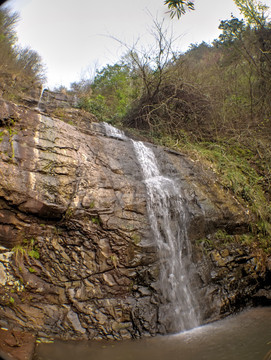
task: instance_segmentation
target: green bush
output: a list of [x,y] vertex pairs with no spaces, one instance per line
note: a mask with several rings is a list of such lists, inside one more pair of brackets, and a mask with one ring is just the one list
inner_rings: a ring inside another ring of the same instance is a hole
[[97,71],[96,75],[92,83],[82,82],[82,86],[79,84],[73,84],[73,88],[79,92],[79,107],[94,114],[100,121],[105,121],[113,123],[119,122],[125,115],[131,104],[137,95],[137,91],[131,71],[128,65],[121,61],[121,62],[114,65],[108,65],[100,71]]

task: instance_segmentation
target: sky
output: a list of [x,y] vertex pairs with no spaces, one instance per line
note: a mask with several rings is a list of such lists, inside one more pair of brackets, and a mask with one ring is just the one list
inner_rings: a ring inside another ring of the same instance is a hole
[[[37,51],[42,58],[46,68],[47,84],[51,89],[61,85],[69,87],[70,83],[94,76],[96,69],[100,69],[107,64],[115,64],[127,50],[120,42],[124,43],[131,47],[139,38],[140,46],[148,47],[153,41],[150,32],[153,23],[153,19],[164,20],[164,27],[170,27],[174,38],[179,38],[175,43],[175,48],[182,52],[186,51],[190,43],[210,42],[219,36],[220,32],[218,28],[221,20],[230,19],[231,14],[241,18],[233,0],[195,0],[195,11],[190,11],[179,20],[170,18],[163,0],[44,0],[9,0],[8,5],[11,10],[19,12],[20,20],[16,27],[19,43],[23,46],[28,46]],[[116,41],[115,37],[121,41]]]

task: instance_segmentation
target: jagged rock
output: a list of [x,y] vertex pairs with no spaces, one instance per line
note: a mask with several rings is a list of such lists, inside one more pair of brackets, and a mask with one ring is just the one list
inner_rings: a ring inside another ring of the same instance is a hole
[[202,296],[205,300],[205,308],[206,312],[205,317],[209,321],[213,321],[242,309],[249,305],[270,304],[270,274],[266,267],[267,259],[263,251],[250,248],[247,246],[236,245],[232,244],[225,248],[225,244],[220,250],[212,250],[209,252],[210,256],[200,257],[198,267],[201,277],[203,286],[206,290],[206,294]]
[[13,330],[8,331],[7,329],[0,329],[0,358],[3,360],[31,360],[33,357],[35,346],[35,337],[30,333]]
[[78,100],[76,95],[67,93],[67,91],[49,91],[48,89],[44,89],[40,97],[40,101],[41,107],[44,107],[44,110],[48,109],[65,108],[69,108],[76,107],[78,103]]
[[[73,125],[35,110],[1,100],[0,107],[1,140],[0,145],[1,164],[0,171],[0,276],[0,325],[25,328],[42,336],[53,336],[65,339],[112,338],[120,339],[168,332],[166,326],[160,322],[159,308],[163,300],[158,286],[159,264],[156,245],[149,224],[146,205],[146,191],[137,159],[131,142],[107,136],[103,125],[84,120],[84,126],[77,125],[78,113],[71,110]],[[233,233],[243,232],[247,229],[250,218],[245,209],[220,186],[215,175],[209,170],[189,159],[184,155],[153,146],[163,173],[176,179],[182,190],[189,216],[188,234],[196,249],[196,240],[208,235],[219,229],[226,229]],[[225,249],[218,253],[212,252],[209,258],[195,249],[195,260],[198,264],[198,275],[195,281],[199,289],[205,321],[231,311],[226,301],[233,303],[232,297],[241,297],[245,294],[236,285],[242,278],[244,271],[250,274],[248,285],[250,293],[244,295],[248,299],[261,288],[255,283],[251,283],[252,276],[264,278],[265,274],[263,259],[261,270],[257,270],[256,257],[251,256],[241,248],[239,256],[237,251]],[[229,282],[233,272],[234,280]]]

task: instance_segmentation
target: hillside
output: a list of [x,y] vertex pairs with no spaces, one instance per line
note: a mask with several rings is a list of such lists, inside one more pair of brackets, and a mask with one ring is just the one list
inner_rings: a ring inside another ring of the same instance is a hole
[[115,65],[109,65],[97,73],[93,81],[83,81],[71,85],[80,100],[79,107],[93,113],[102,121],[106,121],[152,142],[189,154],[195,161],[204,163],[216,173],[225,189],[238,198],[254,216],[254,220],[251,224],[250,232],[243,241],[253,243],[270,253],[271,229],[271,104],[271,25],[267,22],[252,24],[233,17],[220,23],[221,35],[211,45],[204,43],[191,45],[189,50],[184,54],[172,53],[172,40],[167,38],[163,24],[154,23],[156,34],[151,53],[142,54],[134,49],[130,51]]

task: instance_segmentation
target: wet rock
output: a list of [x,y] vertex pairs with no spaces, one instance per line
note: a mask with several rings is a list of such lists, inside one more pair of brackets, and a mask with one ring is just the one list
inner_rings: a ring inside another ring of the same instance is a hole
[[[162,323],[164,302],[159,289],[159,263],[155,241],[151,232],[146,207],[146,191],[140,168],[130,141],[107,136],[103,125],[94,123],[86,117],[82,120],[81,113],[66,108],[61,114],[48,106],[47,115],[37,110],[7,102],[0,101],[0,124],[3,135],[0,144],[0,263],[0,326],[14,326],[34,332],[40,336],[52,336],[67,339],[97,338],[123,338],[153,335],[167,332],[169,328]],[[220,228],[238,232],[242,231],[248,226],[249,218],[242,206],[219,186],[215,175],[181,154],[165,151],[159,147],[153,147],[164,175],[173,177],[180,186],[187,210],[189,236],[193,243]],[[193,281],[209,304],[203,306],[209,318],[219,316],[220,312],[228,313],[259,290],[257,279],[265,277],[260,257],[250,255],[241,248],[241,255],[225,249],[219,252],[213,252],[210,257],[195,251],[195,258],[198,265],[198,278]],[[6,130],[12,118],[11,131]],[[68,112],[73,120],[69,124]]]
[[204,300],[201,305],[204,310],[204,316],[207,322],[215,320],[238,311],[248,306],[255,305],[265,305],[269,303],[270,289],[270,283],[267,268],[268,259],[262,250],[234,244],[232,244],[218,250],[211,250],[204,258],[199,264],[200,274],[205,292],[203,296]]
[[0,358],[4,360],[31,360],[33,356],[35,348],[35,344],[36,338],[31,334],[26,332],[22,332],[13,330],[5,330],[0,328]]

